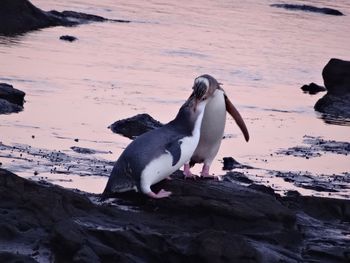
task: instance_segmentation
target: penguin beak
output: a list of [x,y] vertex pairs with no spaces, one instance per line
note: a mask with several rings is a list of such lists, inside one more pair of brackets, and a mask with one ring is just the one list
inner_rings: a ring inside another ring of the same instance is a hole
[[237,124],[241,130],[244,136],[246,141],[248,142],[250,137],[246,126],[243,120],[243,119],[238,111],[234,106],[232,103],[225,94],[224,96],[225,98],[225,103],[227,112],[232,116]]
[[196,112],[198,104],[201,102],[202,98],[205,94],[200,94],[194,90],[191,95],[190,94],[189,100],[191,100],[193,104],[193,108],[194,112]]
[[199,99],[195,96],[193,97],[194,109],[193,107],[194,111],[195,112],[196,112],[198,104],[199,104],[200,100],[201,99]]

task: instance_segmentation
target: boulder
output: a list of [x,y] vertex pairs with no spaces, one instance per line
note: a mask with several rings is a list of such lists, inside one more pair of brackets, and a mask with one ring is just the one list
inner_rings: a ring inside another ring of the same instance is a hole
[[13,88],[13,86],[5,83],[0,83],[0,99],[4,99],[11,103],[16,104],[23,107],[24,102],[24,98],[25,94],[23,91]]
[[149,131],[163,126],[163,124],[156,120],[151,117],[150,115],[146,114],[139,114],[132,117],[125,119],[120,120],[115,122],[108,127],[109,128],[115,133],[121,134],[122,135],[131,139],[135,139],[138,136],[144,133]]
[[71,26],[89,22],[101,22],[105,21],[124,22],[130,22],[125,20],[109,20],[99,16],[81,13],[80,12],[68,11],[59,12],[54,10],[47,12],[35,7],[29,0],[0,0],[0,35],[11,35],[23,33],[29,31],[47,27],[58,26]]
[[335,117],[339,117],[350,118],[350,61],[346,61],[338,59],[332,58],[327,64],[324,68],[322,74],[324,81],[325,86],[327,89],[327,94],[316,102],[315,107],[314,105],[315,110]]
[[341,59],[332,58],[323,69],[322,74],[325,86],[328,90],[328,94],[340,96],[346,94],[350,94],[350,61],[341,60]]
[[25,94],[24,92],[17,89],[13,88],[13,86],[5,83],[0,83],[0,114],[7,114],[20,111],[23,110],[24,98]]

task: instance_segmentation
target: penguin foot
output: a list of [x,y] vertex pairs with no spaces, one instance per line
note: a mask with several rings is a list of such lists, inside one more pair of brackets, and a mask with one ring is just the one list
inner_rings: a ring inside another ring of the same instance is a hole
[[162,189],[156,194],[153,192],[152,191],[146,194],[149,196],[149,197],[157,199],[169,197],[172,193],[170,191],[166,191],[163,189]]
[[184,170],[183,173],[185,177],[185,179],[191,178],[192,179],[196,179],[197,175],[192,174],[192,172],[190,170],[190,166],[189,164],[185,164],[184,166]]
[[184,171],[183,173],[185,177],[185,179],[196,179],[197,175],[191,173],[190,171],[186,172]]
[[202,170],[200,174],[202,178],[203,177],[206,178],[213,177],[213,176],[209,174],[209,170],[210,166],[206,164],[204,164]]
[[224,180],[223,179],[220,175],[215,175],[205,174],[201,173],[201,177],[205,179],[212,179],[220,181]]

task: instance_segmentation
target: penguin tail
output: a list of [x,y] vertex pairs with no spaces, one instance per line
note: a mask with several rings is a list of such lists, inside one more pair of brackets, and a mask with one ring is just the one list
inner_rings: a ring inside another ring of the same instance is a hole
[[117,162],[114,166],[106,186],[102,194],[101,195],[101,199],[105,200],[106,199],[112,197],[113,197],[113,195],[117,193],[121,193],[133,190],[135,190],[136,186],[136,185],[131,175],[127,173],[127,170],[121,165]]

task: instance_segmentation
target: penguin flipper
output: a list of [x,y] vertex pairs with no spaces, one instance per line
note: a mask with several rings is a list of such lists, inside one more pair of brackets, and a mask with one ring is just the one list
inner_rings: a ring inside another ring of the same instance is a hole
[[175,166],[178,162],[180,160],[181,154],[181,149],[180,144],[181,146],[181,141],[179,140],[174,140],[166,145],[166,150],[169,151],[172,156],[173,161],[172,162],[172,166]]
[[232,116],[237,124],[241,130],[247,142],[249,141],[249,133],[247,128],[243,119],[238,111],[229,99],[226,94],[224,96],[225,100],[225,104],[227,112]]

